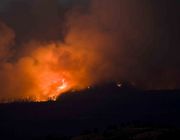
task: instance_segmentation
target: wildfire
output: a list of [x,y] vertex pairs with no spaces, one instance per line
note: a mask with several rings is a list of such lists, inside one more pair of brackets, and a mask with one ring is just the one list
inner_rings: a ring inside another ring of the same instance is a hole
[[68,82],[67,78],[66,78],[62,76],[58,76],[57,74],[51,73],[52,74],[48,73],[50,74],[46,77],[45,76],[42,82],[40,82],[40,88],[42,92],[41,96],[39,96],[39,99],[36,99],[40,101],[44,100],[48,100],[48,99],[52,100],[56,100],[59,95],[71,89],[72,83],[71,85],[70,79]]
[[66,88],[68,85],[65,81],[65,79],[62,79],[62,83],[57,89],[58,92]]
[[[16,61],[11,62],[7,61],[6,63],[6,58],[2,59],[0,71],[0,79],[3,79],[0,85],[1,92],[0,96],[0,100],[10,101],[11,100],[20,100],[29,99],[35,101],[39,101],[56,100],[58,96],[70,90],[74,90],[76,91],[84,89],[91,85],[98,83],[103,80],[109,79],[109,76],[106,77],[104,72],[108,71],[109,63],[105,63],[104,59],[105,55],[100,54],[104,52],[104,46],[107,46],[108,35],[107,37],[102,31],[97,30],[95,22],[87,22],[90,24],[82,26],[81,21],[82,19],[86,20],[87,16],[83,17],[79,16],[78,18],[74,19],[74,15],[68,19],[69,31],[64,37],[64,41],[59,40],[45,41],[32,40],[24,43],[22,49],[14,57]],[[4,50],[4,45],[1,44],[2,41],[0,40],[0,50],[2,46]],[[9,51],[10,54],[7,56],[11,56],[11,51]]]
[[68,83],[64,80],[66,79],[61,79],[63,80],[52,81],[52,85],[51,83],[50,87],[48,87],[49,89],[49,93],[46,94],[48,94],[48,98],[53,99],[51,100],[56,100],[57,96],[61,93],[65,92],[68,88]]

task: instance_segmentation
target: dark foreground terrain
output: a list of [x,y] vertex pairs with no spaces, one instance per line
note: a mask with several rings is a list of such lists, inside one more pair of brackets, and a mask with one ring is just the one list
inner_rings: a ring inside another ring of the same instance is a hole
[[82,140],[101,140],[105,139],[140,140],[152,140],[179,139],[180,131],[180,90],[158,91],[146,91],[140,90],[130,87],[119,87],[113,83],[75,93],[77,92],[68,93],[63,95],[55,102],[52,101],[39,103],[29,102],[19,102],[0,105],[0,140],[17,139],[21,139],[26,140],[30,139],[45,140],[65,139]]

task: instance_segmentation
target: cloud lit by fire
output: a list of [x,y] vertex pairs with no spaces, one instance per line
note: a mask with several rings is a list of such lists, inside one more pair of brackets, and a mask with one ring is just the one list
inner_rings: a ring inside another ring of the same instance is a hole
[[[141,3],[129,0],[114,0],[110,2],[107,0],[92,0],[89,5],[84,4],[72,6],[70,9],[62,11],[60,18],[57,12],[59,11],[57,1],[43,1],[37,2],[32,0],[31,5],[36,5],[34,12],[30,11],[27,24],[26,20],[22,21],[22,17],[19,13],[14,24],[7,18],[1,21],[0,28],[0,90],[0,100],[7,100],[30,99],[37,101],[44,101],[50,99],[54,99],[62,93],[71,90],[79,90],[107,81],[119,81],[124,80],[132,82],[141,87],[150,88],[176,88],[178,81],[176,72],[178,70],[159,63],[160,59],[156,54],[163,48],[156,43],[160,41],[155,38],[159,36],[154,33],[154,22],[153,13],[148,3]],[[6,14],[11,18],[11,13]],[[21,24],[26,23],[26,28]],[[160,55],[163,57],[164,53]],[[169,78],[167,80],[161,80]]]

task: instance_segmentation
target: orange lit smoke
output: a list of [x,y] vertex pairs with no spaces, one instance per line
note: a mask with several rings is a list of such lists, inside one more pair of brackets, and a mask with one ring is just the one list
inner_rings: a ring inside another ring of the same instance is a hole
[[[1,72],[1,79],[5,79],[1,86],[8,86],[8,88],[1,88],[5,94],[5,98],[9,99],[13,98],[14,99],[24,99],[29,98],[38,101],[42,101],[50,99],[54,99],[62,93],[72,89],[79,90],[88,87],[92,82],[89,77],[91,77],[89,70],[91,69],[96,62],[96,57],[93,53],[89,51],[87,52],[82,50],[78,47],[74,48],[70,46],[61,46],[61,44],[50,43],[50,44],[43,45],[37,46],[37,49],[30,53],[30,55],[22,58],[15,64],[8,63],[4,63]],[[32,45],[37,45],[36,43]]]
[[[0,44],[0,48],[6,52],[0,55],[3,61],[0,61],[0,88],[1,90],[0,99],[5,101],[23,99],[29,99],[37,101],[44,101],[50,99],[56,99],[61,94],[70,90],[80,90],[105,81],[117,80],[119,77],[128,80],[129,74],[126,74],[126,70],[129,66],[129,60],[137,60],[133,58],[125,58],[128,56],[126,52],[128,52],[123,41],[123,37],[126,35],[134,40],[136,35],[127,33],[125,32],[130,30],[135,33],[138,32],[128,27],[132,25],[131,18],[136,18],[134,15],[135,12],[131,12],[132,7],[124,8],[122,1],[115,0],[110,5],[109,0],[104,0],[103,3],[99,0],[92,0],[92,4],[86,12],[81,12],[81,9],[75,8],[66,13],[66,23],[67,33],[64,37],[64,41],[59,40],[45,41],[40,41],[33,38],[31,41],[21,43],[18,48],[24,48],[15,53],[10,51],[15,38],[15,33],[6,26],[2,26],[2,37],[0,41],[6,43]],[[122,6],[120,11],[119,10],[119,1]]]
[[[0,52],[0,58],[4,61],[0,61],[0,90],[1,88],[0,100],[10,101],[11,100],[28,99],[38,101],[44,101],[50,99],[56,99],[61,94],[70,90],[80,90],[101,82],[108,81],[117,80],[119,77],[127,80],[132,79],[132,72],[128,72],[129,68],[132,64],[136,64],[136,58],[132,58],[124,42],[125,39],[129,42],[137,41],[136,36],[136,26],[131,26],[135,28],[131,28],[130,26],[136,24],[131,22],[131,18],[136,19],[135,12],[131,12],[132,8],[128,6],[128,2],[124,5],[123,1],[115,0],[111,2],[108,0],[104,0],[103,3],[99,0],[92,0],[92,4],[89,11],[83,12],[77,8],[71,10],[71,12],[67,13],[67,19],[66,24],[67,32],[63,42],[61,40],[43,41],[36,40],[34,39],[28,42],[24,42],[17,48],[24,48],[17,52],[12,52],[10,51],[15,38],[15,33],[5,25],[1,25],[0,49],[3,50],[3,53]],[[133,53],[141,49],[136,47],[133,49]],[[119,12],[119,5],[121,5],[121,9]],[[18,53],[18,58],[15,57]]]
[[[25,49],[21,53],[21,55],[17,61],[13,62],[3,61],[1,62],[0,77],[2,79],[0,86],[1,92],[0,99],[6,101],[26,99],[37,101],[45,101],[50,99],[54,100],[61,94],[67,91],[72,90],[80,90],[86,88],[91,85],[100,81],[102,76],[106,70],[108,66],[108,62],[104,63],[103,57],[102,53],[104,44],[108,39],[106,35],[102,32],[99,32],[94,25],[94,23],[90,23],[83,26],[80,24],[83,19],[87,20],[90,18],[85,16],[78,19],[69,19],[71,24],[68,25],[70,30],[68,34],[65,39],[65,43],[54,41],[49,42],[31,41],[23,45]],[[3,36],[7,35],[11,41],[8,42],[13,42],[13,37],[9,36],[10,32],[8,27],[3,27],[5,32]],[[1,45],[6,46],[7,50],[11,50],[7,48],[11,45]],[[4,55],[0,55],[5,59]],[[10,52],[7,53],[11,54]]]
[[62,44],[51,43],[44,46],[45,45],[39,46],[36,50],[32,52],[31,56],[26,58],[22,58],[25,60],[20,60],[26,65],[27,69],[26,70],[32,79],[33,82],[35,86],[34,90],[35,94],[35,98],[40,101],[50,99],[56,99],[56,97],[60,95],[60,94],[69,90],[79,90],[88,87],[92,82],[90,79],[91,76],[88,70],[91,69],[97,60],[96,56],[93,52],[81,50],[81,46],[70,46]]
[[[167,88],[178,87],[179,79],[179,69],[166,66],[165,63],[160,64],[161,61],[156,62],[156,58],[162,58],[158,55],[166,56],[161,51],[165,48],[160,48],[158,44],[160,36],[155,34],[153,12],[148,3],[128,0],[100,0],[90,0],[91,2],[87,7],[86,3],[82,8],[73,7],[64,13],[65,21],[60,21],[64,18],[59,18],[57,12],[57,4],[54,0],[51,4],[43,4],[44,0],[40,2],[38,7],[32,10],[32,17],[26,19],[33,22],[26,22],[22,29],[20,24],[24,24],[20,16],[14,24],[19,26],[13,30],[12,28],[0,23],[0,101],[6,101],[28,99],[36,101],[45,101],[49,99],[55,100],[60,94],[70,90],[79,90],[107,81],[129,81],[147,89]],[[60,31],[65,36],[61,37],[55,37],[59,35],[59,27],[57,24],[62,26],[65,31]],[[26,30],[21,33],[24,28],[30,26],[26,37]],[[51,38],[51,34],[56,36]],[[23,41],[22,36],[25,36]],[[119,88],[122,85],[118,84]],[[172,86],[168,86],[172,83]]]

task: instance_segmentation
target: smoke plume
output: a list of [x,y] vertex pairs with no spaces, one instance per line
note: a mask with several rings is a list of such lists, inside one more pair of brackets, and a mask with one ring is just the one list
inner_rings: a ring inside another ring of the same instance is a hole
[[[148,2],[132,0],[92,0],[86,3],[81,2],[69,6],[61,4],[56,0],[45,0],[24,2],[20,0],[6,4],[6,9],[2,9],[0,16],[2,20],[0,27],[0,91],[1,89],[0,98],[2,101],[23,99],[32,99],[36,101],[42,101],[50,99],[54,99],[63,92],[70,90],[80,90],[92,85],[99,84],[108,81],[128,81],[140,87],[148,89],[167,88],[178,88],[178,67],[171,63],[179,63],[177,58],[167,59],[175,52],[173,51],[167,54],[170,45],[167,45],[171,39],[164,40],[166,37],[166,33],[174,32],[163,27],[159,27],[159,22],[156,18],[154,12],[158,8],[153,6],[153,2]],[[165,35],[161,34],[163,29]]]

